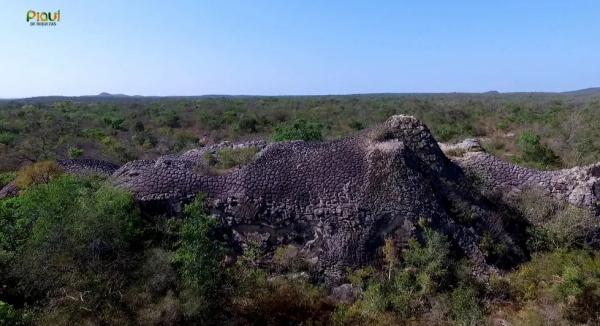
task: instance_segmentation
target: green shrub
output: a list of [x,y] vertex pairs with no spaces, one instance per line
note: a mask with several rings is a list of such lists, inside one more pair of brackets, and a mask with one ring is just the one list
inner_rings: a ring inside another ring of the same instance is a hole
[[365,266],[367,267],[360,268],[352,272],[348,271],[347,276],[347,280],[353,285],[358,287],[363,288],[367,285],[370,279],[375,276],[376,272],[375,268],[372,266]]
[[128,130],[123,126],[123,124],[125,121],[125,119],[124,118],[120,118],[104,117],[103,120],[104,124],[108,126],[115,130],[120,130],[124,131]]
[[355,130],[361,130],[365,128],[364,124],[361,122],[357,120],[353,120],[349,123],[349,127]]
[[595,324],[600,321],[600,273],[600,257],[597,252],[582,250],[559,250],[551,252],[534,254],[531,261],[519,267],[517,271],[509,275],[510,284],[515,297],[521,301],[528,301],[533,304],[541,305],[555,309],[562,312],[562,317],[571,322]]
[[84,153],[83,149],[82,149],[75,147],[70,147],[68,150],[68,155],[70,159],[80,158],[83,154]]
[[255,117],[244,117],[239,120],[238,125],[239,130],[246,133],[253,133],[257,132],[258,122]]
[[319,124],[314,123],[310,123],[304,120],[298,120],[292,123],[284,124],[275,127],[275,132],[271,138],[275,141],[289,141],[294,140],[315,141],[322,139],[321,129],[323,127]]
[[137,133],[143,132],[145,129],[144,123],[141,121],[136,121],[136,123],[134,125],[134,131]]
[[9,145],[13,145],[16,139],[16,135],[11,133],[5,132],[0,132],[0,144]]
[[16,175],[15,183],[19,189],[26,189],[33,185],[48,183],[51,180],[63,174],[63,170],[58,166],[56,162],[52,161],[41,161],[25,167],[19,170]]
[[0,300],[0,326],[15,326],[22,325],[23,323],[21,316],[13,307],[4,302]]
[[531,224],[528,230],[528,245],[529,249],[534,251],[545,250],[551,250],[561,248],[594,247],[598,245],[599,241],[597,231],[600,226],[600,221],[588,211],[571,205],[565,201],[558,200],[548,195],[537,189],[527,189],[522,192],[514,199],[514,203],[519,213]]
[[198,195],[196,199],[184,208],[185,218],[179,230],[179,240],[176,246],[173,262],[181,277],[186,300],[186,317],[191,319],[210,320],[217,317],[218,313],[222,311],[223,306],[229,298],[229,276],[222,265],[225,255],[225,248],[222,243],[215,240],[214,233],[217,226],[217,221],[206,214],[204,206],[204,196]]
[[18,282],[11,290],[12,294],[39,305],[58,300],[68,294],[81,299],[65,301],[56,308],[64,320],[69,323],[79,320],[93,308],[98,312],[112,309],[119,300],[119,293],[127,283],[128,273],[132,263],[131,251],[139,236],[141,219],[134,205],[132,195],[110,187],[101,187],[98,180],[63,176],[44,184],[32,187],[20,196],[0,203],[0,248],[7,258],[0,266],[7,271],[1,278],[7,277]]
[[2,188],[11,182],[16,178],[16,173],[14,172],[4,172],[0,173],[0,189]]
[[480,325],[484,315],[483,309],[478,297],[478,292],[475,288],[467,286],[461,286],[452,291],[450,296],[451,308],[451,313],[456,324],[461,325]]
[[167,111],[161,118],[161,122],[160,120],[161,125],[166,126],[170,128],[180,128],[181,126],[181,119],[179,115],[176,112],[172,111]]
[[426,228],[423,233],[425,245],[422,245],[413,240],[409,242],[409,248],[403,252],[402,256],[406,267],[415,271],[417,281],[420,287],[420,291],[427,294],[434,293],[443,286],[449,275],[450,262],[449,258],[450,248],[449,243],[446,237],[430,229]]
[[[382,274],[376,274],[372,267],[358,270],[348,276],[352,283],[366,288],[360,299],[348,307],[337,311],[334,316],[335,321],[341,323],[372,323],[377,320],[385,320],[391,323],[398,323],[398,319],[403,320],[418,318],[428,309],[428,300],[444,291],[452,284],[451,272],[452,266],[449,255],[449,244],[446,237],[426,227],[423,232],[424,243],[420,244],[415,240],[409,241],[409,247],[401,253],[402,262],[399,266],[399,270],[393,273],[393,278],[389,279],[389,270],[387,264]],[[386,247],[390,246],[389,240]]]
[[105,132],[101,129],[97,128],[86,128],[81,131],[83,137],[88,138],[99,140],[100,140],[107,136]]
[[546,145],[541,143],[540,136],[532,131],[525,131],[518,136],[517,144],[521,152],[521,158],[525,163],[529,163],[537,167],[544,168],[556,167],[560,166],[560,158]]
[[212,160],[207,163],[212,166],[216,168],[225,170],[244,165],[254,160],[255,157],[259,150],[253,146],[244,148],[224,149],[217,152],[216,156],[216,160]]

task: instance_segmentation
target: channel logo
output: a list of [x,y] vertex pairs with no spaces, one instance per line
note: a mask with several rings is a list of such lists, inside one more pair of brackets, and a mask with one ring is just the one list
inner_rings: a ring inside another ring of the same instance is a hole
[[56,26],[57,22],[59,22],[61,18],[60,9],[55,12],[40,12],[33,10],[28,10],[26,16],[26,21],[32,26]]

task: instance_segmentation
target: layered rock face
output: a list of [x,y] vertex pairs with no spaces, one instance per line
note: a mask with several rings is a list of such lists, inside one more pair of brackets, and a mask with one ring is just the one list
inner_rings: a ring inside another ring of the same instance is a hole
[[600,163],[588,166],[551,171],[542,171],[518,166],[504,161],[484,151],[476,140],[470,139],[458,144],[441,146],[449,150],[461,149],[465,151],[464,155],[451,158],[465,170],[478,176],[483,182],[487,188],[494,192],[501,193],[509,198],[528,188],[536,188],[558,199],[565,200],[573,205],[591,210],[596,216],[600,217]]

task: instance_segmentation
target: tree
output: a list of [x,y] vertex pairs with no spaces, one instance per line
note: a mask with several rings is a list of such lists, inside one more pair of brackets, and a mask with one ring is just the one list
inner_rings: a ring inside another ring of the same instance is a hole
[[322,139],[321,128],[322,128],[320,124],[310,123],[304,120],[298,120],[290,124],[284,124],[280,125],[275,128],[275,132],[272,138],[275,141],[288,141],[293,140],[316,141]]
[[542,168],[555,167],[560,165],[560,158],[546,145],[541,143],[540,136],[532,131],[528,130],[519,135],[517,144],[521,152],[521,157],[524,161],[538,166]]
[[392,271],[394,267],[397,263],[398,261],[396,248],[393,239],[389,238],[386,238],[384,242],[383,252],[384,254],[384,259],[388,266],[388,280],[391,280],[392,272]]

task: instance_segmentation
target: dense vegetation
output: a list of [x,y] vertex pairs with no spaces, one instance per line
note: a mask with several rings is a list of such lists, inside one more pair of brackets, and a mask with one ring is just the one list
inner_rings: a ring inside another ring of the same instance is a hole
[[[425,121],[439,141],[453,141],[468,137],[485,137],[487,149],[515,162],[539,168],[557,168],[600,161],[600,98],[551,95],[489,95],[381,96],[335,97],[162,99],[94,102],[90,101],[29,102],[11,101],[0,103],[0,187],[16,178],[23,190],[18,197],[0,200],[0,325],[31,324],[141,324],[145,325],[192,324],[397,324],[401,323],[479,325],[501,318],[517,325],[600,323],[600,254],[597,249],[599,223],[585,212],[562,203],[551,202],[532,191],[524,193],[510,212],[516,221],[528,220],[527,239],[531,260],[494,278],[486,285],[471,277],[469,263],[456,254],[445,237],[421,225],[424,238],[411,241],[407,247],[398,248],[389,240],[382,246],[380,259],[371,266],[349,272],[346,282],[351,284],[356,301],[335,301],[325,286],[311,281],[304,263],[296,259],[297,247],[279,247],[270,266],[260,265],[261,248],[249,245],[236,260],[219,235],[217,223],[205,210],[202,195],[186,207],[182,217],[141,215],[129,194],[110,187],[97,178],[62,175],[49,159],[73,157],[105,158],[119,163],[136,158],[148,158],[217,141],[262,138],[277,141],[296,139],[312,140],[337,138],[361,130],[396,113],[413,114]],[[228,169],[252,158],[256,153],[250,150],[221,152],[208,163],[217,171]],[[480,246],[492,255],[506,249],[485,237]],[[28,160],[42,163],[18,170]]]
[[339,138],[383,121],[393,114],[412,114],[425,122],[439,141],[445,142],[461,140],[466,137],[484,137],[489,150],[510,160],[536,167],[554,168],[592,163],[600,160],[600,95],[585,96],[542,94],[493,94],[471,95],[450,94],[446,95],[399,95],[324,97],[252,97],[137,99],[102,101],[90,99],[46,101],[0,101],[0,171],[15,171],[23,162],[59,158],[80,157],[103,158],[119,163],[140,158],[150,158],[213,142],[258,138],[278,140],[301,139],[309,140]]

